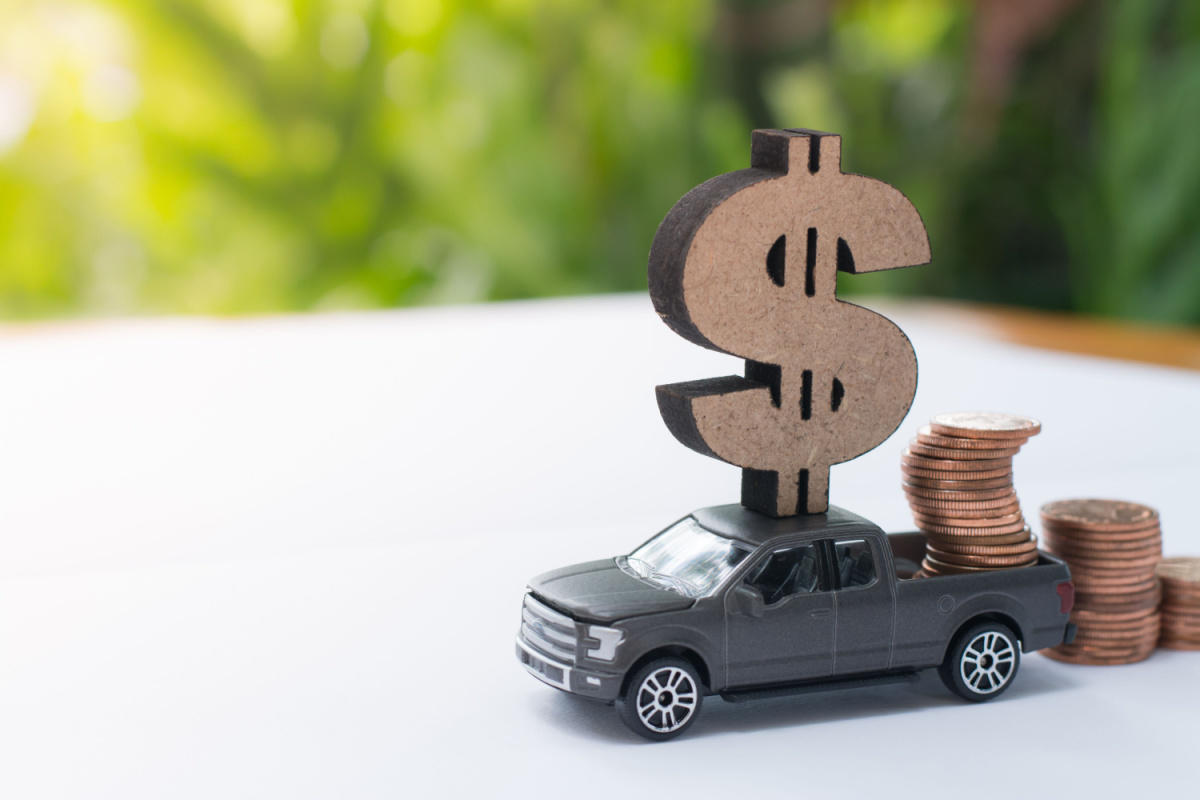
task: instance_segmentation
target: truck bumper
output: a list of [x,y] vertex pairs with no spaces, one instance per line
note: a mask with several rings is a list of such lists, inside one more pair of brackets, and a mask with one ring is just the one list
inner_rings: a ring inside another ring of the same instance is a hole
[[556,688],[572,693],[605,701],[615,700],[620,692],[621,675],[582,669],[562,663],[547,656],[529,645],[519,635],[516,640],[516,654],[518,659],[533,676]]

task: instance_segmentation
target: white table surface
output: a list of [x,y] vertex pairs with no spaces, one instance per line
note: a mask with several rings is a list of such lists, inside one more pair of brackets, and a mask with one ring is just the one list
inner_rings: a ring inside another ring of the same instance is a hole
[[[997,702],[976,706],[957,701],[930,672],[920,683],[732,706],[712,698],[687,735],[667,744],[642,743],[620,725],[612,709],[559,693],[528,676],[512,655],[521,596],[528,577],[554,567],[626,551],[692,508],[737,500],[739,471],[677,445],[658,418],[653,385],[739,372],[741,362],[692,346],[660,324],[644,295],[367,314],[281,317],[240,321],[160,320],[0,328],[0,798],[741,797],[1143,797],[1159,791],[1192,795],[1200,746],[1200,654],[1159,651],[1145,664],[1089,669],[1028,655],[1013,688]],[[1041,418],[1045,429],[1015,460],[1017,488],[1029,517],[1046,501],[1074,496],[1126,497],[1161,509],[1166,554],[1200,553],[1200,373],[1022,349],[950,331],[901,308],[890,315],[911,335],[922,368],[917,400],[898,433],[878,449],[832,471],[832,500],[893,530],[912,529],[897,475],[902,444],[935,412],[1004,409]]]

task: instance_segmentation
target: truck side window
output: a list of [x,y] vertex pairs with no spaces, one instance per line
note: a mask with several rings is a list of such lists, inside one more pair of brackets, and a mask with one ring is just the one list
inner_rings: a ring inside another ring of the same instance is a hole
[[844,589],[870,585],[875,579],[875,566],[869,543],[864,539],[835,542],[834,547],[836,568],[839,576],[840,587]]
[[773,605],[793,595],[818,591],[818,582],[819,571],[816,546],[810,544],[776,551],[759,567],[751,572],[745,583],[761,591],[766,605]]

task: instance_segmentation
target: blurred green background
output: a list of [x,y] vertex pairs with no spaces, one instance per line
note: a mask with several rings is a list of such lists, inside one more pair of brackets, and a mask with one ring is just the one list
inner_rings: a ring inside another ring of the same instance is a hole
[[1200,323],[1200,3],[1182,0],[417,0],[5,0],[0,7],[0,317],[5,319],[169,313],[240,314],[283,310],[369,308],[644,289],[646,256],[656,225],[681,194],[717,173],[747,166],[751,128],[803,126],[844,134],[844,168],[892,182],[912,199],[928,222],[934,265],[846,280],[847,290],[942,296],[1168,322]]

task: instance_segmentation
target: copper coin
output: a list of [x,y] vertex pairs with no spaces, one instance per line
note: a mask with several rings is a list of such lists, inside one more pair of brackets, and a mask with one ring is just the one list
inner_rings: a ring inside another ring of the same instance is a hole
[[[932,565],[934,569],[943,571],[950,570],[961,572],[972,572],[991,571],[997,567],[974,566],[970,566],[963,564],[951,564],[943,561],[931,555],[927,554],[923,562],[924,566]],[[1021,566],[1031,566],[1035,561],[1031,561],[1027,563],[1011,566],[1014,568]]]
[[[1144,609],[1149,606],[1144,598],[1147,593],[1147,583],[1099,585],[1076,581],[1077,591],[1076,607],[1104,611]],[[1080,595],[1093,599],[1089,602],[1078,600]],[[1156,605],[1151,607],[1158,609]]]
[[1128,573],[1121,571],[1110,571],[1102,572],[1086,570],[1076,567],[1071,569],[1071,577],[1079,587],[1087,587],[1084,591],[1089,591],[1093,587],[1123,586],[1127,587],[1135,585],[1139,587],[1138,591],[1143,591],[1157,585],[1157,580],[1152,574],[1148,574],[1142,571],[1133,571]]
[[987,511],[993,509],[1009,509],[1009,507],[1021,507],[1014,491],[997,498],[991,498],[984,500],[942,500],[935,498],[924,498],[919,495],[908,495],[908,505],[919,506],[923,509],[945,509],[949,511]]
[[1107,552],[1126,550],[1136,550],[1140,548],[1161,547],[1161,533],[1156,529],[1134,535],[1127,533],[1117,534],[1107,533],[1102,535],[1096,534],[1090,537],[1064,537],[1060,531],[1049,527],[1042,527],[1047,541],[1053,541],[1065,547],[1080,550],[1099,550]]
[[916,439],[910,441],[907,450],[913,454],[937,459],[964,460],[972,461],[1004,458],[1009,459],[1016,455],[1019,450],[1017,447],[985,450],[977,449],[959,449],[940,447],[925,444]]
[[1115,533],[1109,532],[1095,532],[1082,536],[1063,533],[1061,529],[1048,526],[1043,527],[1046,537],[1060,543],[1064,546],[1079,550],[1098,550],[1107,552],[1118,551],[1128,551],[1162,545],[1161,531],[1155,527],[1144,531]]
[[1071,618],[1077,626],[1077,638],[1081,643],[1106,642],[1116,639],[1140,640],[1141,638],[1158,635],[1160,623],[1156,615],[1133,619],[1125,619],[1113,621],[1100,621],[1088,618],[1076,618],[1073,614]]
[[[1108,555],[1101,556],[1093,553],[1088,555],[1093,561],[1086,560],[1076,552],[1064,550],[1059,545],[1046,542],[1046,550],[1073,565],[1078,565],[1084,568],[1093,567],[1102,568],[1106,563],[1111,568],[1120,569],[1136,561],[1136,559],[1115,558]],[[1147,551],[1136,558],[1150,559],[1152,565],[1159,556],[1153,551]]]
[[939,524],[920,525],[921,529],[929,533],[962,536],[968,536],[975,532],[982,536],[1014,533],[1024,530],[1026,527],[1023,521],[1019,520],[1014,522],[996,526],[943,525]]
[[1018,523],[1023,529],[1025,522],[1020,513],[997,516],[978,517],[974,518],[966,515],[942,514],[930,515],[919,513],[914,508],[912,515],[918,527],[953,527],[976,528],[997,528]]
[[1041,423],[1034,419],[1015,415],[990,412],[960,412],[936,415],[930,423],[931,432],[943,436],[977,439],[1027,439],[1041,431]]
[[1067,531],[1059,527],[1043,524],[1043,530],[1047,535],[1063,542],[1081,547],[1098,547],[1105,548],[1123,545],[1134,546],[1148,544],[1161,540],[1161,530],[1157,525],[1140,530],[1118,532],[1078,531]]
[[1080,576],[1073,575],[1073,581],[1076,586],[1077,590],[1085,594],[1126,596],[1140,593],[1154,586],[1154,582],[1146,583],[1129,583],[1121,584],[1090,581]]
[[1186,602],[1181,602],[1179,598],[1173,596],[1168,593],[1164,593],[1162,604],[1163,609],[1180,616],[1192,616],[1200,618],[1200,604],[1194,601]]
[[1158,531],[1161,527],[1157,519],[1148,520],[1141,523],[1123,528],[1114,528],[1103,529],[1065,523],[1048,517],[1044,514],[1039,514],[1046,528],[1062,532],[1063,537],[1071,537],[1084,539],[1097,538],[1118,540],[1127,534],[1143,534],[1148,531]]
[[1166,639],[1178,641],[1195,641],[1200,642],[1200,632],[1194,631],[1186,631],[1176,630],[1164,625],[1158,635],[1159,640]]
[[928,556],[938,562],[958,566],[971,566],[993,568],[1029,566],[1038,559],[1035,552],[1001,555],[977,555],[947,552],[928,547]]
[[994,478],[1003,478],[1011,482],[1012,468],[988,470],[976,473],[969,473],[922,469],[902,464],[901,470],[906,480],[914,478],[929,480],[955,480],[967,475],[976,475],[979,479]]
[[1200,621],[1196,620],[1182,621],[1176,618],[1164,615],[1162,622],[1163,629],[1169,631],[1172,635],[1181,636],[1200,636]]
[[1063,554],[1053,549],[1051,551],[1067,560],[1072,569],[1095,570],[1115,569],[1120,570],[1136,570],[1140,568],[1147,568],[1155,566],[1160,561],[1160,556],[1156,553],[1135,558],[1124,557],[1118,558],[1084,558],[1079,556]]
[[1082,652],[1093,654],[1107,654],[1111,655],[1130,654],[1151,648],[1155,645],[1155,637],[1151,635],[1147,635],[1126,641],[1109,639],[1088,639],[1078,638],[1070,645],[1062,646],[1063,650]]
[[1182,617],[1166,612],[1162,612],[1162,622],[1164,629],[1169,629],[1177,634],[1196,635],[1200,635],[1200,618],[1192,617]]
[[1139,651],[1131,650],[1127,655],[1116,655],[1090,654],[1085,652],[1073,653],[1059,652],[1060,648],[1049,648],[1037,652],[1047,657],[1057,661],[1078,665],[1093,666],[1121,666],[1137,663],[1146,659],[1152,654],[1153,650]]
[[1071,611],[1071,621],[1101,621],[1126,622],[1144,619],[1156,613],[1156,609],[1152,606],[1140,609],[1117,612],[1087,608],[1076,608]]
[[[1132,634],[1152,626],[1156,627],[1160,624],[1161,616],[1157,610],[1151,609],[1140,617],[1124,618],[1097,616],[1086,617],[1082,615],[1078,616],[1078,623],[1081,631],[1085,631],[1089,635],[1099,632]],[[1073,622],[1077,618],[1073,610],[1072,615]]]
[[1166,581],[1178,582],[1186,584],[1193,584],[1200,588],[1200,558],[1194,557],[1165,557],[1158,569],[1158,575]]
[[1166,586],[1167,585],[1171,587],[1172,592],[1182,595],[1195,596],[1200,596],[1200,585],[1193,583],[1180,581],[1167,577],[1160,576]]
[[1144,591],[1154,584],[1103,585],[1088,584],[1076,581],[1077,590],[1088,595],[1101,595],[1111,597],[1113,605],[1118,605],[1119,601],[1130,595]]
[[913,504],[909,504],[913,514],[937,520],[964,519],[997,519],[1013,515],[1020,516],[1020,504],[1013,504],[998,508],[969,509],[933,508]]
[[932,576],[941,576],[962,574],[966,574],[970,572],[985,571],[970,568],[962,567],[937,561],[927,555],[922,562],[922,570]]
[[1194,640],[1180,640],[1165,638],[1160,638],[1158,645],[1161,648],[1180,651],[1200,651],[1200,639]]
[[1011,475],[994,478],[982,479],[964,479],[956,480],[934,479],[908,476],[904,480],[903,486],[907,489],[912,488],[962,492],[974,492],[982,490],[993,490],[997,489],[1012,490],[1012,484]]
[[1096,657],[1106,657],[1127,658],[1153,650],[1157,642],[1154,636],[1144,636],[1138,639],[1128,641],[1105,639],[1099,639],[1088,641],[1076,640],[1073,644],[1061,648],[1064,650]]
[[1160,608],[1164,614],[1169,614],[1175,617],[1200,620],[1200,605],[1194,604],[1180,604],[1168,595],[1166,595],[1161,603]]
[[929,489],[904,483],[901,487],[910,498],[925,498],[931,500],[962,501],[966,503],[980,503],[987,500],[1006,500],[1017,497],[1012,485],[999,487],[992,489],[964,489],[964,491],[954,491],[954,489]]
[[1125,575],[1118,573],[1108,573],[1100,575],[1085,573],[1073,567],[1071,576],[1077,587],[1087,592],[1094,592],[1099,593],[1117,591],[1123,591],[1130,593],[1141,591],[1150,586],[1154,585],[1153,579],[1148,579],[1139,574]]
[[1154,525],[1140,529],[1125,531],[1090,531],[1065,529],[1056,525],[1043,525],[1046,533],[1067,545],[1082,548],[1121,549],[1131,549],[1161,541],[1162,534],[1160,526]]
[[1200,641],[1200,632],[1193,628],[1180,628],[1163,622],[1160,636],[1165,638],[1196,640]]
[[1156,580],[1153,565],[1128,565],[1121,563],[1108,566],[1096,566],[1068,561],[1074,576],[1086,577],[1101,580],[1110,580],[1116,582],[1151,581]]
[[1158,514],[1154,509],[1144,505],[1123,501],[1103,499],[1073,499],[1049,503],[1042,507],[1041,512],[1043,518],[1049,524],[1057,523],[1063,525],[1101,531],[1122,531],[1141,527],[1157,520]]
[[1003,440],[944,436],[933,432],[931,425],[925,425],[918,429],[917,440],[923,444],[930,446],[948,449],[961,450],[1005,448],[1020,448],[1028,439],[1024,437],[1010,437]]
[[1145,642],[1132,643],[1118,642],[1105,647],[1085,646],[1068,654],[1073,663],[1096,665],[1105,665],[1114,666],[1131,664],[1143,661],[1151,655],[1156,648],[1157,643]]
[[970,545],[1013,545],[1030,540],[1033,536],[1026,525],[1022,530],[1006,534],[982,534],[976,529],[969,533],[964,534],[926,533],[926,539],[931,542]]
[[929,542],[928,546],[942,552],[972,555],[1008,555],[1021,553],[1025,554],[1034,553],[1037,549],[1037,540],[1035,536],[1018,543],[1004,545],[964,544],[943,541]]
[[1164,634],[1176,638],[1200,638],[1200,627],[1194,626],[1184,626],[1164,621],[1161,626],[1161,631],[1160,636]]
[[1111,528],[1103,529],[1065,523],[1039,514],[1046,528],[1062,532],[1063,537],[1071,537],[1085,539],[1096,538],[1118,540],[1127,535],[1141,535],[1149,531],[1160,531],[1161,527],[1158,519],[1151,519],[1138,524],[1122,528]]
[[1159,637],[1159,626],[1156,618],[1152,623],[1144,624],[1136,629],[1127,631],[1101,628],[1088,630],[1085,636],[1082,626],[1076,636],[1082,640],[1091,643],[1111,643],[1138,644],[1150,639],[1156,641]]
[[1012,471],[1012,458],[999,458],[972,460],[938,459],[916,454],[906,449],[902,454],[901,463],[917,469],[937,471],[964,472],[974,473],[992,471],[999,469]]
[[1099,612],[1107,612],[1114,613],[1140,611],[1148,609],[1152,610],[1158,607],[1160,595],[1157,585],[1137,593],[1113,594],[1098,594],[1076,591],[1076,606],[1080,608],[1087,608]]
[[1052,532],[1046,532],[1046,539],[1062,552],[1076,554],[1082,557],[1097,557],[1102,555],[1106,557],[1121,558],[1152,554],[1161,555],[1161,535],[1144,541],[1108,542],[1091,541],[1087,542],[1065,539],[1056,535]]
[[1174,583],[1168,580],[1162,580],[1165,593],[1169,596],[1181,602],[1195,604],[1200,602],[1200,591],[1193,587]]

